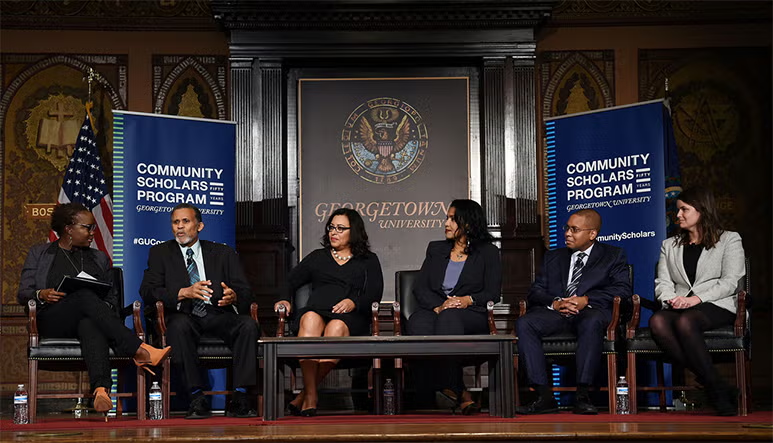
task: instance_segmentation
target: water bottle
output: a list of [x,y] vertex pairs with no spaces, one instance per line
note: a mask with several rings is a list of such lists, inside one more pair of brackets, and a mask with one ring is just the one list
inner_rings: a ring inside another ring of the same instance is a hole
[[82,398],[78,398],[76,406],[73,409],[73,415],[74,419],[78,419],[85,418],[88,416],[88,408],[83,404],[83,400]]
[[625,415],[630,414],[629,399],[629,386],[627,381],[624,376],[620,376],[618,381],[616,385],[616,414],[620,414]]
[[149,420],[159,420],[163,419],[163,404],[162,391],[160,387],[156,381],[154,381],[149,394]]
[[28,394],[24,385],[25,384],[19,384],[17,389],[14,395],[14,424],[29,424],[28,403]]
[[395,415],[395,393],[394,386],[391,379],[387,378],[385,383],[383,391],[384,407],[384,415]]
[[675,412],[676,411],[686,411],[686,401],[687,403],[685,392],[681,390],[681,394],[679,398],[674,398],[673,403]]

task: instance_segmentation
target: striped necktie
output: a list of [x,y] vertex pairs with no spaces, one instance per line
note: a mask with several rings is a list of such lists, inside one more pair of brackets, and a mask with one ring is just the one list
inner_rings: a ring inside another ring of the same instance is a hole
[[581,251],[578,255],[573,268],[571,281],[567,287],[566,292],[566,296],[569,297],[573,296],[576,294],[580,279],[582,274],[582,270],[584,266],[583,259],[588,255]]
[[[187,270],[189,277],[190,284],[192,285],[200,281],[200,277],[197,265],[193,258],[194,252],[190,248],[186,250],[187,260]],[[206,305],[204,301],[200,299],[192,299],[193,305],[192,315],[199,317],[202,317],[206,316]]]

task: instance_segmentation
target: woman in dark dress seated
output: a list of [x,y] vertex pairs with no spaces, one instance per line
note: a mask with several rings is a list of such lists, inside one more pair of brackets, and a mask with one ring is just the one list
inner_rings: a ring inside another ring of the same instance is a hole
[[42,337],[79,339],[94,397],[93,406],[98,412],[105,413],[113,408],[109,393],[112,383],[109,361],[109,346],[113,347],[118,355],[134,357],[135,364],[149,371],[148,366],[157,366],[169,354],[171,347],[158,349],[143,343],[132,331],[125,327],[122,319],[118,317],[112,307],[118,302],[112,292],[103,299],[91,290],[85,288],[69,293],[60,292],[56,290],[64,276],[90,278],[108,281],[109,258],[101,251],[90,248],[96,226],[95,218],[87,208],[77,202],[56,206],[51,217],[51,228],[59,237],[58,241],[34,246],[29,251],[22,272],[17,298],[18,302],[26,307],[31,299],[36,301],[38,328]]
[[[501,266],[499,250],[492,242],[484,212],[479,204],[472,200],[454,200],[449,208],[445,225],[445,240],[430,242],[413,294],[420,308],[408,319],[407,331],[411,335],[460,335],[489,334],[486,305],[490,301],[496,303],[500,300],[501,286]],[[439,399],[454,410],[458,407],[463,414],[470,414],[479,409],[464,386],[462,363],[457,359],[448,358],[442,365],[428,361],[415,361],[414,373],[418,403],[428,403],[433,392],[437,391]]]
[[[378,257],[370,251],[369,241],[361,216],[352,209],[341,208],[332,213],[325,226],[326,232],[322,239],[322,248],[311,252],[293,269],[288,278],[288,293],[273,306],[276,311],[282,304],[288,313],[293,309],[289,301],[297,290],[308,282],[312,284],[311,294],[307,305],[292,314],[291,329],[300,337],[368,335],[370,330],[371,304],[381,300],[383,289],[383,275]],[[301,359],[300,364],[304,382],[304,389],[287,407],[292,415],[315,416],[318,400],[317,387],[339,361],[332,359]]]
[[662,243],[655,284],[655,296],[664,306],[651,317],[649,323],[653,338],[666,355],[674,362],[693,371],[699,383],[706,387],[709,400],[719,416],[735,415],[737,411],[737,394],[724,381],[713,364],[704,339],[704,331],[734,324],[736,315],[737,297],[745,271],[745,256],[740,235],[735,232],[723,230],[720,224],[713,195],[703,188],[683,190],[677,199],[677,220],[679,227],[677,234]]

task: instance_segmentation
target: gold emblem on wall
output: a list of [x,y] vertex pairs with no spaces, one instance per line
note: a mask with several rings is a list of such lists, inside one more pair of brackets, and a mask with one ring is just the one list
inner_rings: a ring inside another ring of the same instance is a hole
[[29,117],[25,122],[25,134],[28,148],[34,150],[38,157],[47,161],[60,171],[64,170],[72,154],[85,112],[83,102],[77,98],[69,95],[52,95],[41,101],[29,111]]
[[695,88],[690,95],[684,96],[677,111],[674,115],[675,132],[677,145],[686,151],[693,153],[704,163],[711,161],[716,154],[725,152],[737,142],[740,118],[740,114],[736,100],[727,93],[706,83],[702,85],[691,85]]
[[202,106],[197,93],[196,93],[193,84],[188,84],[186,91],[182,95],[179,107],[178,115],[183,116],[204,118],[204,115],[201,110]]

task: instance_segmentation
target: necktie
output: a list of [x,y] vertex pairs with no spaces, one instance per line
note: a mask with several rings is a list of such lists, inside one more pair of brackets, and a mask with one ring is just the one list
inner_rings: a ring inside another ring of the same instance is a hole
[[571,281],[567,287],[566,292],[566,296],[569,297],[573,296],[576,294],[580,279],[582,274],[582,270],[584,266],[583,259],[588,255],[583,252],[581,252],[577,255],[577,259],[573,268],[572,277]]
[[[190,248],[186,250],[187,260],[187,271],[189,275],[189,283],[192,285],[200,281],[200,277],[197,265],[193,258],[194,252]],[[205,301],[198,299],[192,299],[193,303],[193,308],[192,315],[199,317],[203,317],[207,315]]]

